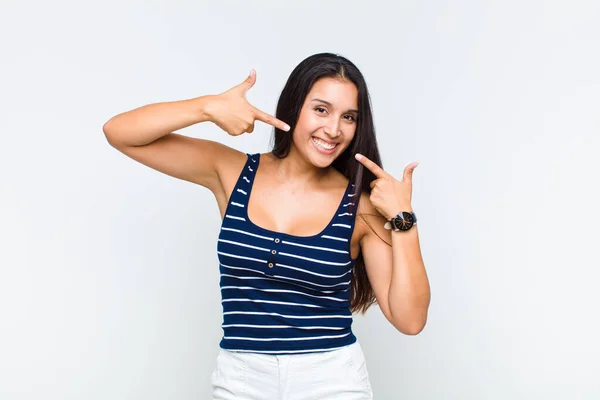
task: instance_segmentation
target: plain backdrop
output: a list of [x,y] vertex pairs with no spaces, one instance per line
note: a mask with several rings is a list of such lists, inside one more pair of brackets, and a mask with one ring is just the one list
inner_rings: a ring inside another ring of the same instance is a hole
[[[600,101],[599,3],[590,1],[409,1],[387,2],[329,1],[252,1],[224,2],[124,0],[86,2],[60,1],[2,2],[0,9],[0,400],[190,400],[210,398],[210,378],[222,333],[216,241],[221,223],[215,200],[208,189],[160,174],[122,155],[107,143],[101,127],[111,116],[146,104],[220,93],[243,81],[254,67],[258,81],[248,94],[250,103],[270,114],[293,67],[311,54],[327,51],[346,56],[362,70],[369,86],[384,169],[399,179],[408,162],[421,162],[414,174],[413,208],[417,212],[422,250],[431,285],[432,299],[427,327],[418,336],[406,336],[393,329],[376,306],[356,317],[352,328],[363,346],[376,399],[487,400],[528,399],[600,399],[598,204]],[[254,134],[231,138],[211,122],[186,128],[179,133],[220,141],[248,153],[270,151],[271,127],[258,122]]]

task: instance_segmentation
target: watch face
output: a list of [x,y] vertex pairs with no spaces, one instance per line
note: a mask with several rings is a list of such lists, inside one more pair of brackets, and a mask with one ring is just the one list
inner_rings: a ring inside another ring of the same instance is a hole
[[414,221],[413,216],[411,213],[405,212],[401,212],[398,216],[394,218],[394,224],[397,229],[405,231],[406,230],[410,229],[413,225]]

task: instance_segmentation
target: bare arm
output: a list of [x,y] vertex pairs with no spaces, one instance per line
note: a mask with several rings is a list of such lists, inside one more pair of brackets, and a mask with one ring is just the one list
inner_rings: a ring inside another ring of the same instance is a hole
[[200,122],[210,121],[206,111],[207,103],[211,101],[212,95],[187,100],[150,104],[115,116],[104,124],[103,131],[108,141],[113,147],[129,157],[149,167],[173,177],[195,183],[205,187],[214,192],[220,188],[219,171],[221,163],[229,159],[229,155],[238,151],[214,141],[185,136],[172,132]]
[[103,131],[109,143],[115,148],[129,157],[147,166],[171,176],[207,187],[214,193],[222,187],[219,177],[223,167],[229,165],[233,157],[238,156],[240,152],[218,142],[181,135],[173,132],[200,122],[211,121],[229,134],[234,136],[253,131],[255,121],[260,120],[283,130],[290,129],[281,121],[257,109],[248,103],[245,97],[247,90],[254,85],[256,78],[254,70],[245,81],[220,95],[208,95],[187,100],[150,104],[114,116],[104,124]]
[[201,122],[210,121],[206,111],[206,105],[212,96],[204,96],[187,100],[149,104],[114,116],[104,124],[103,130],[109,143],[115,147],[130,146],[141,146],[146,145],[170,133]]

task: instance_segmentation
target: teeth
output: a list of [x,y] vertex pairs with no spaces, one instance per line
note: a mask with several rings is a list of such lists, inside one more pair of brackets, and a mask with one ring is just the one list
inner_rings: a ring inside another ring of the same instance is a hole
[[331,150],[331,149],[335,148],[336,145],[330,145],[316,138],[312,138],[316,145],[327,150]]

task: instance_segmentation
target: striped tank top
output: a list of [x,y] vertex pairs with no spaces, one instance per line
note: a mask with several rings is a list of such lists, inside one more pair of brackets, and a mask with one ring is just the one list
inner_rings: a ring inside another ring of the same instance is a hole
[[265,229],[254,224],[248,217],[248,204],[256,172],[259,166],[260,154],[247,154],[248,158],[233,190],[223,219],[217,245],[220,274],[220,286],[223,315],[221,348],[229,350],[273,354],[285,354],[306,353],[333,350],[353,343],[357,340],[351,329],[352,315],[350,308],[350,286],[355,260],[351,258],[350,243],[354,228],[355,214],[360,196],[351,193],[354,185],[349,183],[334,215],[322,232],[312,236],[295,236]]

